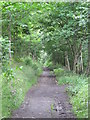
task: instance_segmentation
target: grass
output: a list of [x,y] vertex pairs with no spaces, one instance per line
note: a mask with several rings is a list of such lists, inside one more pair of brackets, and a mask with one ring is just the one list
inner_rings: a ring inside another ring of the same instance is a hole
[[2,84],[1,80],[2,82],[1,71],[1,66],[0,69],[0,120],[2,116],[2,106],[1,101],[2,103],[2,98],[1,94],[2,92],[2,88],[1,90],[2,85],[1,82]]
[[[40,72],[35,70],[35,69],[30,66],[26,65],[25,64],[20,62],[21,63],[13,62],[12,67],[11,66],[13,73],[12,78],[9,82],[6,77],[5,79],[4,77],[4,81],[2,83],[2,94],[3,92],[2,97],[2,117],[5,118],[10,117],[13,110],[17,109],[17,107],[18,109],[24,99],[25,96],[27,92],[31,86],[37,83],[37,80],[38,76],[41,72],[40,70]],[[37,74],[35,73],[38,72]]]
[[70,101],[73,107],[73,110],[72,110],[77,117],[80,118],[87,118],[88,116],[88,78],[84,75],[78,75],[71,72],[69,72],[61,68],[57,69],[54,69],[54,72],[55,74],[59,85],[68,84],[68,86],[67,90],[70,97]]

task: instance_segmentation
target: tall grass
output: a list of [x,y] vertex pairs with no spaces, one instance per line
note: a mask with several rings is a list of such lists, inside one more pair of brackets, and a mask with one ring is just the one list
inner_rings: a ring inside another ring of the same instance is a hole
[[72,72],[69,72],[61,68],[57,69],[54,69],[54,72],[55,74],[59,85],[66,84],[68,84],[68,86],[67,90],[69,94],[70,98],[70,102],[71,102],[73,107],[73,111],[76,115],[78,118],[87,118],[88,116],[88,78],[86,76],[82,75],[73,74]]
[[5,118],[11,116],[12,111],[18,108],[21,104],[24,99],[25,96],[27,92],[32,85],[36,84],[38,75],[42,72],[41,71],[37,71],[37,73],[36,75],[36,70],[30,66],[27,65],[22,62],[18,63],[17,62],[13,62],[11,69],[12,69],[13,73],[12,79],[10,81],[6,80],[8,79],[4,77],[3,79],[2,86],[2,117]]
[[1,72],[2,71],[1,68],[0,66],[0,120],[2,116],[2,98],[1,93],[2,95],[2,88],[1,90],[2,85],[2,81]]

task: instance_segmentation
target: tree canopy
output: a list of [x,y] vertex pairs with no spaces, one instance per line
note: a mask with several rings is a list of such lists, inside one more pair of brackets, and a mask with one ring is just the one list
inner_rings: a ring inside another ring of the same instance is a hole
[[48,3],[37,3],[31,2],[33,3],[15,2],[14,3],[8,2],[2,2],[2,34],[3,38],[8,38],[11,45],[9,48],[9,57],[11,57],[11,53],[10,51],[14,51],[13,56],[23,57],[28,55],[32,56],[33,59],[37,59],[40,58],[41,51],[44,50],[48,55],[51,61],[55,64],[61,64],[61,65],[69,67],[69,69],[73,70],[76,72],[81,72],[83,71],[83,67],[84,65],[85,70],[88,65],[89,61],[87,64],[88,58],[88,51],[89,47],[87,50],[88,44],[88,35],[89,37],[88,30],[88,15],[89,3],[81,2],[82,3],[76,2],[69,3],[69,2],[52,3],[46,2]]
[[[66,89],[70,94],[71,102],[73,106],[73,110],[77,117],[88,117],[88,80],[90,73],[90,37],[89,33],[90,15],[89,9],[90,3],[88,2],[12,2],[0,1],[0,8],[2,11],[2,17],[0,20],[0,24],[2,27],[2,35],[0,35],[0,60],[2,64],[0,64],[0,74],[1,72],[0,79],[0,86],[2,82],[2,93],[0,90],[0,95],[2,94],[2,116],[6,118],[6,117],[10,116],[12,111],[18,107],[19,107],[28,89],[37,82],[37,77],[41,75],[43,65],[47,67],[54,72],[49,71],[51,76],[50,80],[53,76],[52,73],[54,73],[56,77],[57,83],[61,85],[67,84],[70,86]],[[45,77],[50,77],[49,75]],[[0,14],[1,16],[1,11]]]

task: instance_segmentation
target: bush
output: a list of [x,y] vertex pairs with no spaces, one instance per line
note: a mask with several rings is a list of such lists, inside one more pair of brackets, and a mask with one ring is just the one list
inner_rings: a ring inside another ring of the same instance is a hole
[[41,67],[41,66],[37,60],[37,62],[31,58],[29,57],[28,57],[24,59],[25,64],[31,66],[35,71],[36,75],[40,74],[42,72],[40,72],[42,68]]
[[30,57],[27,57],[27,59],[26,57],[24,61],[26,65],[32,65],[32,59]]

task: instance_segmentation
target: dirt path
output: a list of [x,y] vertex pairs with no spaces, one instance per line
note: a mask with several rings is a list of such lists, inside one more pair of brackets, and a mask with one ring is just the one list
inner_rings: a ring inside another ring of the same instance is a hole
[[37,85],[32,87],[28,92],[23,103],[19,109],[13,112],[12,118],[74,118],[74,116],[71,111],[72,107],[69,103],[69,100],[66,92],[65,91],[66,87],[65,85],[61,86],[59,86],[57,85],[55,77],[52,75],[50,75],[50,71],[48,70],[44,71],[43,72],[43,73],[40,78],[39,77],[38,83]]

